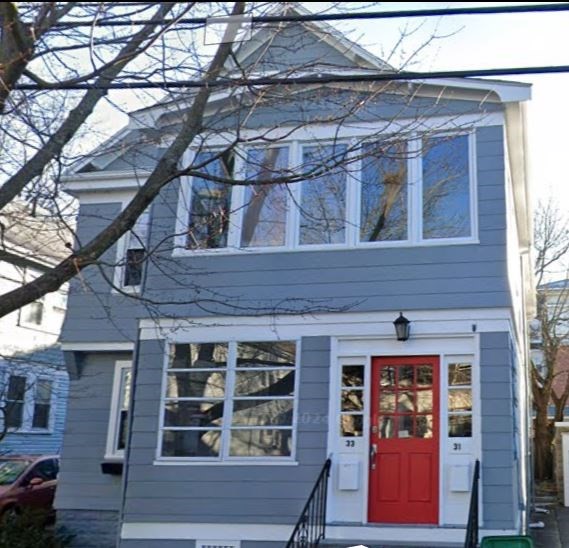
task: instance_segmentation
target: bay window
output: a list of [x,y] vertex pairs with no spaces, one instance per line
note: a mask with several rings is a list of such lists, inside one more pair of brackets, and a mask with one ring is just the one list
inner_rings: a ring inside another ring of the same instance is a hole
[[296,343],[291,341],[272,342],[246,342],[173,344],[164,380],[164,399],[160,447],[160,458],[222,460],[291,458],[293,453],[296,364]]
[[[474,186],[473,133],[434,133],[428,137],[399,140],[392,137],[381,140],[347,140],[312,142],[292,141],[264,147],[252,146],[229,152],[208,151],[196,153],[193,164],[204,176],[188,178],[182,186],[183,207],[178,223],[178,249],[215,251],[317,249],[382,245],[420,245],[450,242],[472,242],[476,236],[476,210]],[[234,186],[219,181],[234,179],[245,182]],[[283,179],[292,174],[296,182],[282,183]]]

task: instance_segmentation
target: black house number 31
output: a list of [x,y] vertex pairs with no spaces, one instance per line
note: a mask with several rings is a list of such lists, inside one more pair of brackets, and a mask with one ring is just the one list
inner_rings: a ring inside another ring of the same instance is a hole
[[457,442],[453,443],[453,451],[459,451],[463,448],[462,447],[461,443],[455,443]]

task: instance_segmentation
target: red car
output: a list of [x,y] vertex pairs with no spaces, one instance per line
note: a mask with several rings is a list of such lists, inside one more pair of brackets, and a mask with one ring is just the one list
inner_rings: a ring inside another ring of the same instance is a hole
[[59,469],[59,460],[57,456],[0,456],[0,518],[10,513],[19,513],[25,509],[44,510],[50,514],[53,514],[53,502]]

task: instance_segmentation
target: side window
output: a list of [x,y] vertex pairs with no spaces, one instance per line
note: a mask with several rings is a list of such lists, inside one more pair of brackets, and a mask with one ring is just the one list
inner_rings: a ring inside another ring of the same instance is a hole
[[25,401],[25,396],[27,384],[26,377],[18,375],[12,375],[9,377],[6,398],[6,424],[8,428],[18,429],[23,426]]
[[448,374],[448,433],[449,437],[472,437],[472,365],[469,363],[449,363]]
[[145,256],[145,252],[147,243],[149,220],[149,211],[148,209],[141,214],[127,237],[124,258],[124,267],[122,275],[122,287],[134,287],[139,286],[142,280],[142,272]]
[[52,382],[45,379],[37,379],[35,389],[35,396],[32,423],[32,428],[37,429],[48,429],[50,424],[52,390]]
[[123,458],[126,445],[129,406],[132,377],[132,368],[130,362],[120,361],[116,363],[114,377],[107,441],[106,458],[110,459]]

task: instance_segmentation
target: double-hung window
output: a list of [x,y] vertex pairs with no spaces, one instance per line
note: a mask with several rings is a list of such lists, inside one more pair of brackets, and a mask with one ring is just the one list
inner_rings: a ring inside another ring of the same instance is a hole
[[122,248],[121,268],[117,269],[119,285],[126,289],[136,290],[141,284],[143,268],[146,257],[146,251],[150,213],[148,208],[140,216],[131,230],[124,236]]
[[0,388],[0,399],[4,399],[3,404],[5,411],[5,419],[7,428],[15,432],[50,432],[54,408],[54,381],[32,373],[28,374],[14,373],[4,376],[4,386]]
[[[414,245],[473,242],[476,236],[475,175],[473,133],[435,133],[402,140],[394,137],[329,141],[291,141],[263,147],[251,146],[230,152],[202,151],[194,156],[193,167],[202,175],[188,178],[181,193],[182,203],[177,242],[179,249],[229,251],[312,249],[396,245]],[[234,179],[243,184],[232,185]]]
[[128,416],[130,401],[130,394],[132,382],[132,365],[130,361],[117,361],[115,367],[108,432],[105,458],[109,460],[124,458],[124,453],[126,446],[127,438]]
[[249,342],[173,344],[165,373],[162,426],[159,447],[159,458],[181,460],[233,461],[247,459],[289,460],[293,457],[294,439],[294,416],[297,370],[297,344],[292,341]]

